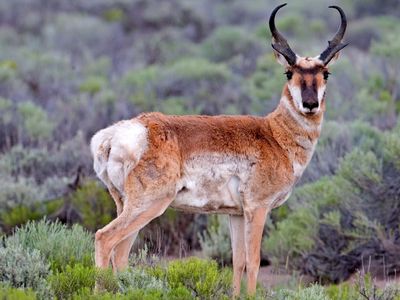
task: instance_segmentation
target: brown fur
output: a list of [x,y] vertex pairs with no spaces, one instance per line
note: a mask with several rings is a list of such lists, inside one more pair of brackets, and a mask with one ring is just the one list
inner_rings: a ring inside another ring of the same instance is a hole
[[[310,160],[314,146],[319,136],[325,108],[325,99],[321,103],[321,108],[316,114],[304,115],[297,108],[286,84],[283,90],[281,102],[274,112],[265,117],[245,116],[169,116],[159,113],[144,113],[131,121],[142,124],[147,130],[148,147],[139,160],[134,157],[126,158],[136,162],[124,181],[124,195],[120,195],[110,182],[109,188],[118,208],[118,217],[108,225],[96,233],[96,266],[103,268],[108,267],[111,258],[116,271],[127,265],[130,248],[137,233],[150,221],[164,212],[174,199],[177,193],[177,183],[183,175],[186,162],[191,158],[207,153],[216,153],[242,158],[250,163],[251,171],[248,180],[243,183],[240,191],[241,207],[237,216],[231,216],[231,227],[234,273],[234,294],[238,295],[243,271],[246,267],[249,294],[254,294],[260,259],[260,248],[265,219],[270,210],[284,202],[300,175],[295,173],[296,164],[304,168]],[[323,68],[311,61],[301,62],[294,71],[293,82],[319,85],[323,83]],[[213,212],[216,208],[211,205],[202,207],[201,212]],[[219,212],[237,214],[237,210],[222,207]],[[183,210],[196,211],[193,207],[187,206]],[[104,155],[107,149],[100,149]]]

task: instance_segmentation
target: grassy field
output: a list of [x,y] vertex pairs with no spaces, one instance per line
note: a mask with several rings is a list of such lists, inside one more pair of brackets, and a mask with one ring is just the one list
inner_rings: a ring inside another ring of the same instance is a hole
[[[132,260],[129,269],[117,275],[96,270],[93,265],[93,234],[116,216],[113,200],[94,175],[88,143],[94,132],[119,120],[131,118],[144,111],[158,111],[170,114],[241,114],[266,115],[276,107],[286,78],[273,56],[270,35],[266,23],[271,10],[279,3],[271,0],[199,0],[99,0],[83,1],[13,0],[0,3],[0,298],[9,299],[115,299],[222,299],[231,297],[231,256],[228,217],[185,214],[170,210],[142,230],[131,254]],[[276,25],[299,55],[317,56],[336,32],[339,22],[337,12],[326,7],[333,4],[340,5],[349,17],[346,41],[351,44],[343,50],[339,60],[330,70],[325,121],[314,156],[289,200],[271,213],[265,226],[262,249],[262,266],[282,270],[293,279],[272,288],[261,275],[257,299],[399,299],[398,275],[400,268],[400,36],[400,3],[396,0],[343,0],[330,3],[314,0],[295,0],[279,12]],[[106,290],[94,294],[95,280],[103,282]],[[202,258],[183,258],[195,255]]]

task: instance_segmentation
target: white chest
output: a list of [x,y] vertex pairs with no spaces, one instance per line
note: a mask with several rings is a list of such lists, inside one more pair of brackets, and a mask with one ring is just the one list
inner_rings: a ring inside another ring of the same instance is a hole
[[303,148],[306,153],[306,159],[305,163],[304,161],[300,162],[293,154],[292,158],[292,163],[293,173],[296,178],[302,177],[301,176],[309,163],[312,157],[315,150],[316,145],[316,141],[311,141],[308,139],[303,138],[299,138],[298,137],[297,142]]

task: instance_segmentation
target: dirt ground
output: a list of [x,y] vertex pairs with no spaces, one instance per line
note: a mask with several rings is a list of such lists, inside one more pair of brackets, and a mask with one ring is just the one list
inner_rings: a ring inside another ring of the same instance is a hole
[[295,285],[296,286],[301,283],[303,285],[307,285],[313,282],[312,281],[311,277],[305,276],[301,276],[297,277],[290,274],[284,269],[278,269],[274,267],[270,266],[265,266],[260,268],[258,278],[258,282],[262,284],[265,288],[271,288],[281,286]]

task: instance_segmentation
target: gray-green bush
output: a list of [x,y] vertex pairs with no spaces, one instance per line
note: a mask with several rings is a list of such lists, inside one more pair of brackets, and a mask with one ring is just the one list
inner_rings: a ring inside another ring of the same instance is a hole
[[47,297],[51,296],[46,279],[50,272],[49,264],[38,250],[34,249],[25,249],[20,245],[11,244],[6,241],[4,246],[0,246],[0,283],[9,285],[9,286],[17,288],[30,288],[38,292],[43,297]]
[[370,272],[376,275],[392,276],[399,267],[396,253],[399,246],[396,237],[399,233],[399,180],[400,170],[397,163],[398,151],[398,141],[400,137],[397,131],[383,134],[382,141],[379,148],[372,147],[368,150],[361,146],[349,153],[341,160],[337,171],[335,175],[323,178],[316,182],[302,186],[296,190],[289,204],[292,209],[285,218],[279,221],[269,232],[264,245],[267,252],[274,261],[302,271],[317,278],[322,281],[337,282],[347,278],[358,268],[368,262]]
[[93,264],[94,244],[92,235],[79,225],[75,224],[70,228],[58,222],[51,222],[47,220],[42,220],[38,222],[29,222],[24,226],[18,229],[10,236],[6,240],[7,245],[20,245],[23,249],[39,250],[41,254],[49,260],[53,269],[60,269],[69,264],[81,263],[86,266]]

